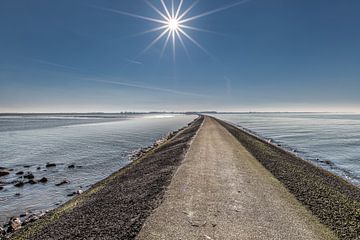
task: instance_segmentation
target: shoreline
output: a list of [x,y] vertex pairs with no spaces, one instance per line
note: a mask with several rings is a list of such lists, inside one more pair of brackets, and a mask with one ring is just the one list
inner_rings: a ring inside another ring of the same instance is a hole
[[325,225],[334,231],[340,239],[354,239],[360,236],[360,188],[354,184],[341,177],[281,147],[269,142],[265,139],[234,124],[214,118],[226,129],[277,179],[307,208]]
[[[202,125],[205,117],[201,116],[183,128],[174,132],[164,139],[157,142],[150,148],[143,148],[135,155],[137,159],[105,179],[97,183],[85,192],[46,214],[37,221],[26,226],[13,234],[10,239],[39,239],[50,238],[63,239],[110,238],[116,236],[121,239],[135,239],[146,221],[162,203],[166,191],[173,179],[174,174],[182,163],[189,148],[191,141]],[[360,235],[360,188],[337,175],[328,171],[265,139],[234,124],[208,116],[220,124],[227,131],[236,138],[261,165],[284,186],[291,195],[315,217],[341,239],[357,239]]]
[[[153,148],[141,153],[139,157],[123,168],[97,183],[80,195],[77,196],[46,214],[38,220],[25,226],[6,238],[15,239],[50,239],[54,238],[61,239],[70,239],[75,237],[78,239],[87,239],[96,236],[100,238],[104,238],[115,235],[122,239],[133,239],[140,230],[142,225],[145,220],[160,203],[167,185],[170,183],[172,176],[181,162],[192,138],[196,133],[204,117],[199,117],[185,127],[170,134],[168,139],[160,143],[155,143]],[[105,231],[97,231],[100,229],[108,229]]]

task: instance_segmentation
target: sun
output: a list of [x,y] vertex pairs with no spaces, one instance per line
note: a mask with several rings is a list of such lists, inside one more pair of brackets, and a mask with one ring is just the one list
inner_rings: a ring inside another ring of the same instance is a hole
[[[161,53],[161,58],[170,42],[171,43],[173,52],[173,57],[175,61],[175,58],[177,45],[181,45],[188,56],[190,58],[185,40],[190,42],[195,45],[209,56],[212,56],[206,49],[191,36],[192,31],[208,32],[213,33],[213,32],[192,26],[191,23],[193,21],[236,6],[247,2],[251,0],[237,0],[232,4],[215,9],[193,16],[188,16],[200,0],[157,0],[159,6],[158,7],[154,5],[148,0],[144,1],[162,18],[156,18],[139,15],[114,9],[102,8],[101,9],[147,21],[159,24],[159,26],[146,31],[140,34],[140,35],[148,33],[160,32],[158,36],[139,54],[141,55],[146,52],[157,43],[163,40],[164,44]],[[184,9],[185,2],[189,2],[188,7]]]
[[171,20],[170,18],[167,24],[168,28],[169,31],[179,31],[179,21],[177,19],[173,18]]

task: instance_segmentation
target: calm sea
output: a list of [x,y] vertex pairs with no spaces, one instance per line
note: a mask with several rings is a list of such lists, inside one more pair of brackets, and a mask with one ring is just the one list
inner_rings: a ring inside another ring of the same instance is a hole
[[243,114],[218,114],[213,116],[233,123],[250,130],[260,136],[269,139],[308,160],[339,175],[360,186],[360,115],[340,114],[329,114],[321,113],[317,114],[311,113],[245,113]]
[[[102,115],[94,114],[90,115],[48,115],[0,116],[0,166],[14,169],[9,176],[0,178],[0,183],[4,188],[0,193],[0,223],[6,221],[9,217],[23,213],[27,211],[37,212],[54,208],[69,199],[67,195],[80,189],[85,190],[95,183],[129,163],[129,155],[140,148],[148,146],[158,139],[165,136],[171,131],[179,129],[193,120],[197,116],[181,115]],[[15,187],[11,184],[7,184],[20,178],[14,174],[19,171],[32,172],[38,180],[43,176],[49,179],[48,183],[31,185],[27,184],[20,188]],[[56,163],[56,167],[47,169],[45,166],[47,162]],[[66,179],[70,182],[61,186],[54,186]],[[77,167],[69,170],[68,166],[73,164]]]

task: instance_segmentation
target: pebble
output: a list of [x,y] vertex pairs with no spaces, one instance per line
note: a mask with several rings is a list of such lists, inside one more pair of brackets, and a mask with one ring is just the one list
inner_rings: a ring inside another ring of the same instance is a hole
[[40,179],[39,182],[44,183],[45,183],[49,180],[45,177],[44,177]]
[[17,175],[23,175],[25,173],[22,171],[20,171],[15,174]]
[[56,167],[56,164],[54,163],[47,163],[46,166],[47,167],[45,168]]
[[22,187],[24,184],[24,182],[22,181],[18,181],[13,185],[16,187]]
[[64,180],[61,182],[54,185],[56,186],[60,186],[70,183],[68,180]]
[[38,181],[34,179],[31,179],[26,183],[33,184],[31,185],[36,184],[38,183]]
[[75,165],[73,164],[71,165],[69,165],[68,168],[71,169],[75,168]]
[[31,166],[29,165],[25,165],[22,167],[26,168],[30,168]]
[[0,172],[0,177],[5,176],[10,174],[9,170],[5,169],[1,169]]
[[37,167],[37,170],[40,170],[41,168],[42,167]]
[[24,178],[30,179],[34,179],[35,178],[33,174],[30,172],[28,172],[28,173],[24,175]]

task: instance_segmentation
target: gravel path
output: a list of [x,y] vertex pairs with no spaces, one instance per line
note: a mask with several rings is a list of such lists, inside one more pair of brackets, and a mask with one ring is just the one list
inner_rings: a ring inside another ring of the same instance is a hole
[[269,173],[231,134],[214,119],[205,116],[204,122],[192,144],[182,164],[178,169],[164,197],[163,202],[146,221],[137,238],[138,240],[181,239],[187,240],[198,239],[293,239],[335,239],[331,232],[324,226],[291,195],[284,186]]

